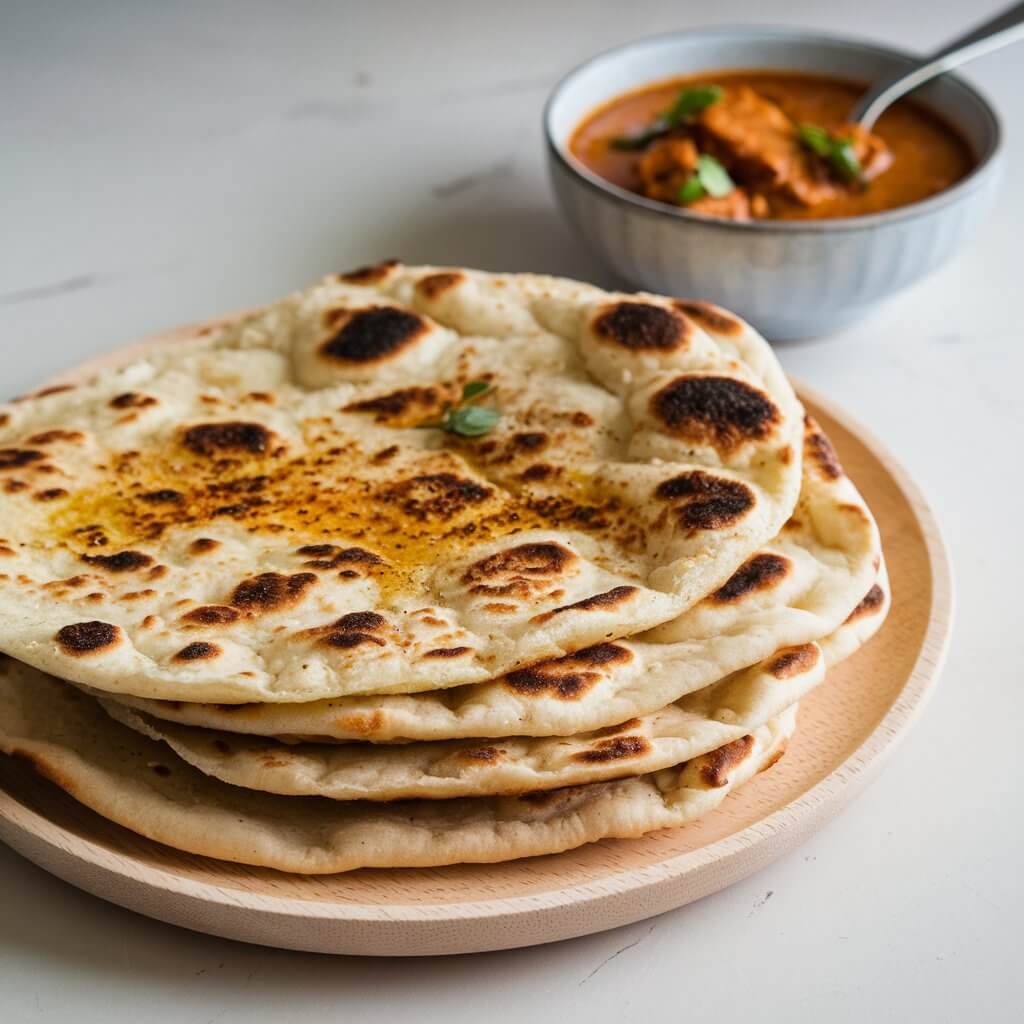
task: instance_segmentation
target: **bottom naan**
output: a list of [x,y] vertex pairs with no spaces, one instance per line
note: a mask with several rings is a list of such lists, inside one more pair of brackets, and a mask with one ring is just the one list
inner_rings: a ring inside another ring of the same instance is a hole
[[407,801],[386,804],[340,803],[319,797],[285,797],[246,790],[209,778],[171,753],[167,747],[112,720],[91,696],[17,662],[0,662],[0,751],[24,759],[87,807],[134,832],[188,853],[301,874],[327,874],[367,867],[432,867],[464,862],[489,863],[560,852],[606,838],[636,837],[651,831],[682,826],[716,809],[730,792],[779,759],[796,727],[796,705],[749,735],[681,765],[634,778],[519,796]]

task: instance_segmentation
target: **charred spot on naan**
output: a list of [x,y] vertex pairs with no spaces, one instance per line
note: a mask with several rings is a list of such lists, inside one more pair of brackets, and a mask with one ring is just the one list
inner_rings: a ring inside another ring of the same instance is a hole
[[788,558],[769,552],[761,552],[746,560],[722,586],[710,595],[709,601],[719,604],[739,602],[751,594],[772,589],[790,573],[793,565]]
[[779,762],[785,754],[788,747],[788,740],[784,738],[778,743],[776,750],[764,761],[759,770],[759,773],[767,771]]
[[420,341],[431,330],[431,325],[422,317],[411,311],[392,306],[371,306],[358,309],[339,308],[327,311],[324,315],[324,324],[330,335],[318,349],[320,356],[331,362],[362,366],[387,363]]
[[385,487],[377,494],[383,503],[397,505],[406,516],[421,522],[443,522],[451,519],[474,507],[484,503],[494,495],[494,490],[472,479],[463,478],[449,471],[415,476]]
[[40,462],[46,458],[45,453],[36,449],[20,448],[0,448],[0,472],[15,470],[30,466]]
[[75,390],[76,385],[66,384],[48,386],[27,394],[18,396],[10,400],[11,404],[22,403],[33,399],[37,399],[46,397]]
[[455,756],[456,760],[472,765],[494,764],[505,758],[507,754],[506,750],[492,746],[476,746],[458,751]]
[[179,491],[167,488],[156,490],[139,494],[139,500],[147,504],[155,505],[182,504],[185,500],[185,496]]
[[515,694],[531,697],[548,697],[561,700],[579,699],[614,672],[633,661],[635,656],[631,650],[621,645],[609,642],[595,645],[565,656],[511,672],[503,677],[502,683]]
[[376,734],[381,731],[385,723],[384,713],[379,709],[375,709],[371,712],[363,712],[357,711],[345,713],[335,719],[335,725],[344,732],[363,737],[368,737]]
[[231,606],[250,617],[276,612],[295,606],[303,599],[307,591],[319,581],[316,574],[309,572],[287,575],[274,572],[266,572],[244,580],[235,587],[230,600]]
[[777,679],[783,679],[790,678],[810,670],[818,663],[821,657],[821,651],[815,643],[808,643],[784,649],[776,653],[769,661],[767,665],[767,671]]
[[460,271],[442,271],[427,275],[416,282],[415,289],[417,295],[427,301],[437,301],[448,292],[462,283],[467,279],[465,274]]
[[56,639],[64,653],[74,657],[84,657],[109,651],[123,642],[123,633],[118,625],[96,620],[67,624],[57,632]]
[[230,625],[242,619],[242,614],[238,609],[223,605],[204,605],[191,610],[181,617],[181,621],[191,626],[208,627]]
[[265,456],[278,453],[282,448],[279,437],[261,423],[236,421],[224,421],[198,424],[184,428],[181,433],[181,444],[195,455],[212,458],[230,456]]
[[885,593],[879,584],[875,583],[848,616],[844,622],[848,624],[865,617],[880,613],[885,601]]
[[702,782],[710,788],[722,788],[730,782],[730,771],[744,762],[752,753],[755,742],[754,737],[748,734],[705,755],[700,760],[699,774]]
[[843,476],[843,467],[834,448],[815,420],[809,416],[805,416],[804,445],[804,463],[816,472],[820,478],[827,480],[836,480]]
[[217,658],[222,652],[222,648],[213,643],[203,641],[191,642],[176,653],[171,660],[181,663],[187,663]]
[[759,388],[733,377],[704,374],[681,375],[656,392],[650,399],[651,413],[664,430],[672,436],[697,444],[709,445],[723,455],[730,455],[747,443],[764,441],[775,433],[782,421],[782,414],[772,400]]
[[686,349],[693,331],[689,322],[675,311],[654,304],[632,301],[621,301],[602,308],[592,322],[593,335],[602,342],[633,352],[670,352]]
[[722,336],[733,337],[741,335],[744,331],[744,325],[740,320],[720,307],[704,301],[680,299],[672,302],[673,307],[685,316],[694,321],[701,327],[710,333]]
[[672,504],[676,520],[681,527],[689,531],[721,529],[735,525],[755,507],[756,497],[751,488],[741,481],[712,474],[702,470],[691,470],[660,483],[654,491],[655,498]]
[[533,616],[529,621],[534,624],[541,624],[549,621],[559,615],[569,612],[613,611],[621,609],[631,602],[640,592],[638,587],[630,585],[621,585],[604,592],[594,594],[570,604],[561,606],[546,612]]
[[446,659],[462,657],[474,653],[472,648],[465,646],[457,646],[448,648],[436,648],[426,651],[423,655],[424,658],[437,659]]
[[651,744],[645,737],[632,735],[614,737],[600,740],[589,749],[573,755],[573,760],[581,763],[590,764],[608,763],[641,756],[651,751]]
[[153,396],[134,392],[127,392],[116,396],[109,401],[108,405],[112,408],[118,410],[140,409],[151,407],[158,404],[159,400]]
[[26,439],[26,444],[41,446],[62,443],[77,444],[83,442],[87,436],[81,431],[62,429],[50,429],[33,435]]
[[461,582],[467,586],[470,594],[494,596],[514,596],[525,600],[532,595],[546,590],[554,581],[564,579],[579,571],[580,560],[576,554],[562,545],[551,542],[538,542],[518,545],[495,553],[472,564],[462,573]]
[[384,616],[372,611],[351,612],[344,615],[327,627],[314,631],[320,633],[320,643],[325,646],[338,649],[350,649],[364,645],[385,646],[394,633],[393,627]]
[[96,555],[84,554],[80,556],[81,560],[91,566],[102,569],[110,573],[121,574],[135,572],[151,567],[154,563],[152,556],[135,550],[125,550],[109,555],[104,554]]
[[410,386],[381,395],[358,401],[345,406],[343,411],[373,414],[375,421],[397,427],[415,426],[432,417],[440,417],[447,403],[455,399],[454,389],[437,386]]
[[336,279],[341,282],[360,285],[371,285],[381,283],[389,277],[393,271],[401,265],[398,259],[387,259],[376,264],[363,266],[336,275]]
[[363,577],[384,564],[384,559],[375,553],[360,547],[343,547],[327,543],[303,545],[296,550],[296,554],[305,559],[301,564],[305,568],[325,571],[340,568],[339,577],[349,579]]

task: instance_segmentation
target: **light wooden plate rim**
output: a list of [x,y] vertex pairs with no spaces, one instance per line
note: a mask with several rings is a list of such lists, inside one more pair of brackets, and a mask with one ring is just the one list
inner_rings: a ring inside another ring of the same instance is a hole
[[[865,740],[825,777],[797,797],[752,824],[704,846],[640,867],[611,870],[607,875],[527,895],[505,895],[466,902],[356,904],[312,896],[302,898],[247,891],[237,885],[224,886],[191,878],[150,864],[71,832],[24,804],[0,784],[0,838],[49,869],[66,876],[56,863],[69,857],[105,875],[122,876],[148,889],[232,911],[247,909],[274,918],[387,926],[480,921],[503,921],[538,912],[555,913],[571,906],[577,911],[677,881],[705,867],[719,869],[740,857],[746,867],[718,873],[728,879],[708,892],[757,869],[793,847],[822,824],[871,779],[923,709],[940,672],[950,637],[953,603],[953,584],[949,559],[937,521],[921,491],[901,464],[868,429],[814,390],[798,382],[797,390],[813,411],[820,410],[860,442],[894,482],[912,512],[927,554],[931,578],[930,617],[911,671],[885,714]],[[139,356],[149,347],[194,335],[204,324],[167,331],[72,370],[52,383],[71,382],[98,368]],[[164,916],[140,899],[119,899],[94,884],[90,890],[158,917]],[[573,931],[574,935],[625,922],[620,912],[616,921]],[[631,917],[635,920],[670,908],[667,904]],[[501,948],[473,941],[465,949]],[[237,934],[248,941],[267,941],[248,934]],[[287,942],[295,948],[322,948]],[[49,848],[49,855],[42,855],[39,845]]]

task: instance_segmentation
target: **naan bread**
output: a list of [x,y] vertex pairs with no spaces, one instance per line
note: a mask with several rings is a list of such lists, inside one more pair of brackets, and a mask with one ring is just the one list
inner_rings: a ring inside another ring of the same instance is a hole
[[289,796],[323,796],[333,800],[435,799],[487,795],[513,795],[642,774],[672,766],[741,738],[793,703],[825,678],[825,661],[816,643],[782,650],[776,656],[652,714],[606,730],[569,737],[505,738],[485,744],[462,741],[388,745],[352,744],[288,744],[158,721],[107,700],[100,704],[117,721],[153,739],[165,742],[178,756],[207,775],[248,789]]
[[779,647],[808,644],[836,630],[874,581],[880,556],[879,535],[871,514],[817,424],[808,419],[805,433],[802,490],[794,515],[775,539],[748,559],[727,582],[678,619],[644,637],[598,644],[563,658],[515,671],[499,679],[432,693],[345,698],[302,704],[219,705],[117,698],[149,716],[186,725],[286,739],[396,741],[582,734],[652,713],[743,668],[770,657]]
[[495,862],[559,852],[605,838],[638,836],[657,829],[681,826],[714,810],[732,790],[780,758],[795,727],[796,706],[747,737],[680,766],[635,778],[515,797],[406,801],[389,804],[341,803],[318,797],[284,797],[250,791],[211,779],[176,757],[163,745],[113,721],[90,696],[17,662],[0,663],[0,751],[24,759],[87,807],[134,832],[189,853],[303,874],[332,873],[364,867],[427,867],[463,862]]
[[[45,393],[0,408],[0,649],[42,669],[109,692],[194,701],[301,701],[362,692],[416,692],[464,684],[665,622],[722,584],[752,551],[777,533],[791,512],[799,489],[801,409],[767,344],[740,321],[719,311],[703,322],[668,298],[607,293],[577,282],[541,277],[384,265],[326,279],[234,327],[172,348],[73,390]],[[479,438],[422,428],[476,380],[493,386],[480,404],[501,410],[498,426]]]
[[116,720],[153,739],[165,742],[178,756],[207,775],[236,786],[281,795],[322,796],[335,800],[433,799],[488,795],[509,795],[579,785],[653,772],[690,760],[752,733],[801,699],[825,679],[825,671],[853,652],[879,629],[889,609],[884,573],[843,625],[820,645],[812,643],[780,650],[770,658],[653,713],[605,730],[567,737],[530,738],[508,737],[484,744],[469,741],[373,745],[363,743],[286,745],[274,740],[167,723],[132,710],[110,699],[100,704]]

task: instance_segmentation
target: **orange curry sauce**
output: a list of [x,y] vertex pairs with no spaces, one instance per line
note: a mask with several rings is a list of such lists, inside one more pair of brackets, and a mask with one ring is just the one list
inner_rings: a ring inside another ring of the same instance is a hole
[[[852,106],[867,86],[841,79],[799,73],[768,71],[714,71],[664,81],[621,95],[591,112],[576,129],[570,143],[571,153],[593,173],[625,189],[644,194],[637,166],[642,153],[611,148],[610,139],[640,132],[671,105],[683,87],[713,83],[725,88],[747,86],[779,106],[796,123],[831,125],[846,121]],[[866,190],[844,189],[835,197],[813,206],[790,204],[773,208],[773,219],[817,219],[856,216],[884,211],[917,202],[949,187],[968,174],[976,162],[966,141],[941,118],[914,101],[902,100],[882,115],[873,130],[890,148],[893,158],[892,166],[870,182]]]

